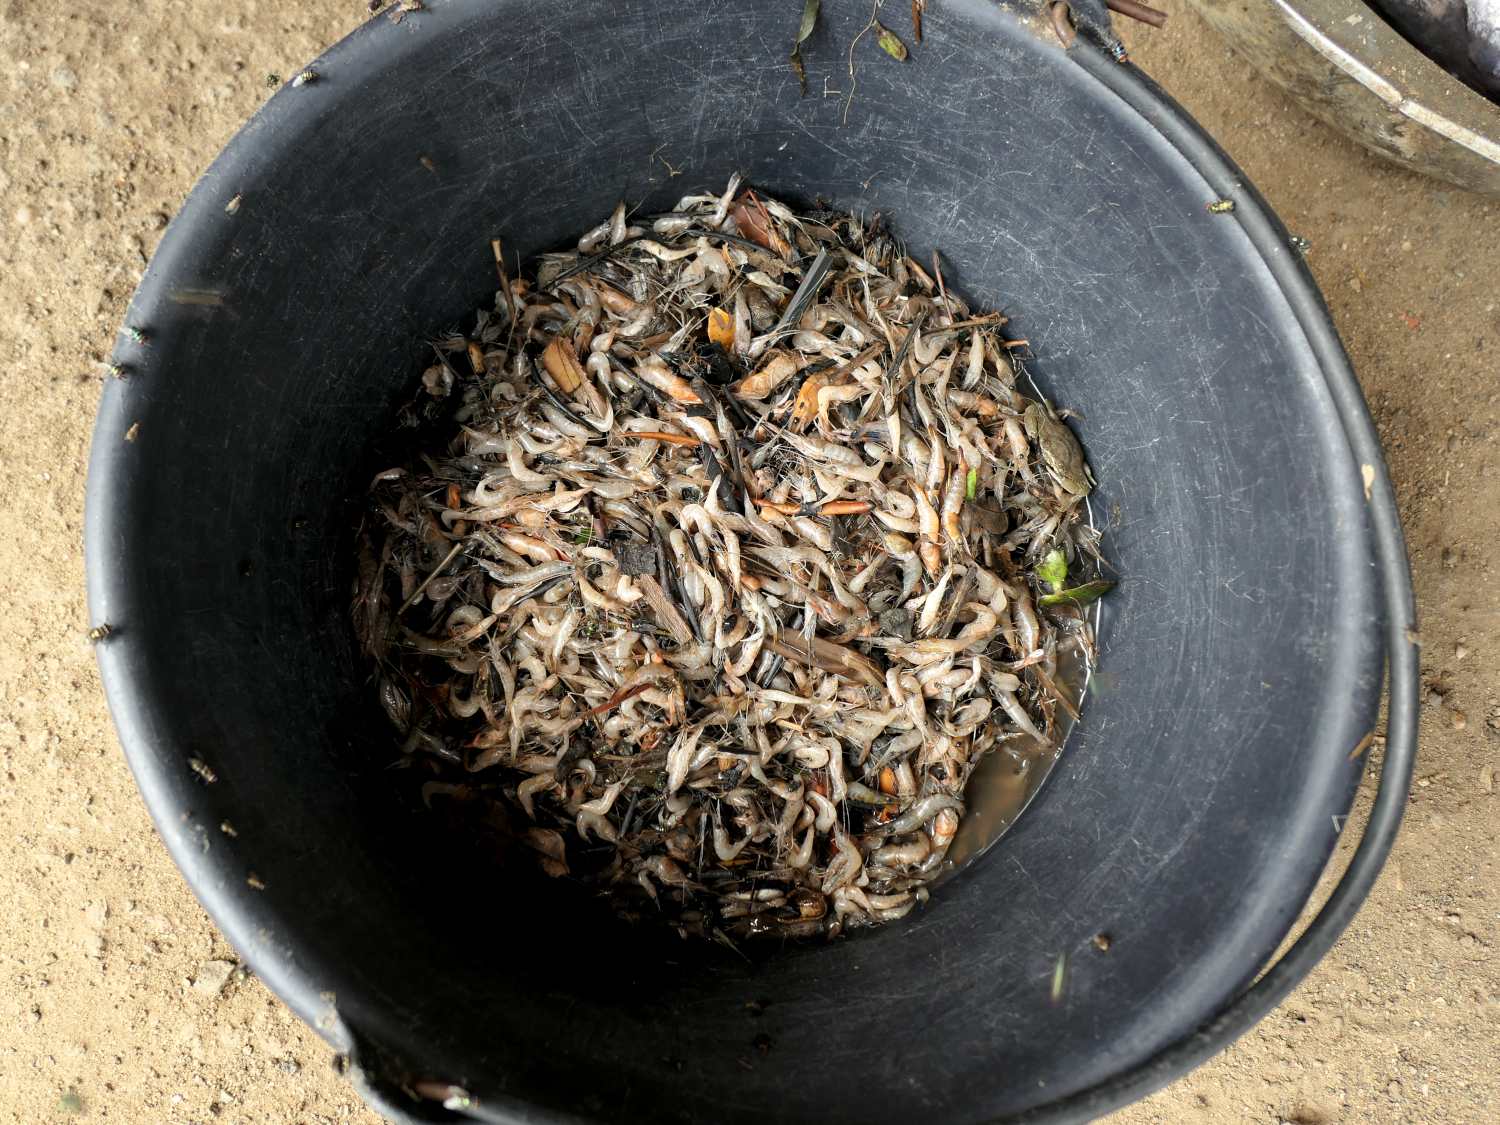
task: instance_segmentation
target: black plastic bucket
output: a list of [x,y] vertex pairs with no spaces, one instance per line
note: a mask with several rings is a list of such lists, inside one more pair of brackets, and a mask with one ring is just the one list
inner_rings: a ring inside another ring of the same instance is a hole
[[[866,37],[846,60],[869,7],[827,0],[809,43],[805,101],[786,61],[797,7],[718,0],[573,5],[455,0],[368,24],[315,63],[316,81],[276,95],[215,162],[163,238],[129,312],[150,343],[119,342],[125,376],[103,393],[90,468],[86,540],[92,616],[115,627],[97,651],[118,733],[164,841],[209,912],[270,987],[346,1053],[366,1097],[398,1120],[450,1120],[455,1114],[409,1092],[426,1079],[465,1087],[470,1115],[494,1121],[847,1122],[1081,1121],[1165,1083],[1247,1028],[1306,973],[1358,907],[1390,846],[1410,777],[1416,685],[1413,612],[1399,525],[1374,430],[1324,308],[1289,236],[1227,160],[1147,78],[1081,37],[1065,55],[1038,13],[958,0],[931,6],[911,60],[897,64]],[[504,881],[393,791],[391,745],[348,625],[353,535],[372,445],[414,385],[429,334],[463,322],[495,289],[491,236],[527,257],[572,235],[624,197],[654,211],[693,189],[719,189],[735,169],[777,196],[891,211],[914,252],[941,248],[969,299],[1002,305],[1036,352],[1039,383],[1082,414],[1108,550],[1122,582],[1109,604],[1096,689],[1056,771],[1009,835],[904,923],[829,944],[754,950],[748,962],[717,946],[586,924],[581,905]],[[1289,956],[1247,993],[1304,904],[1337,840],[1364,762],[1351,754],[1373,727],[1387,653],[1393,685],[1386,772],[1369,831],[1335,899]],[[207,761],[218,781],[205,784],[188,759]]]

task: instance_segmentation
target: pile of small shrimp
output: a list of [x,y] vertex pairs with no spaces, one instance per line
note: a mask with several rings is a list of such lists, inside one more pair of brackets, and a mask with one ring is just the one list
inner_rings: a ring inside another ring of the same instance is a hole
[[542,255],[532,281],[508,275],[496,242],[501,289],[469,333],[434,340],[436,359],[400,418],[415,456],[374,478],[361,533],[353,617],[406,766],[419,771],[421,800],[502,863],[591,884],[621,915],[734,944],[735,937],[826,935],[901,918],[926,899],[965,813],[965,783],[982,756],[1010,740],[1056,746],[1059,709],[1077,714],[1056,681],[1059,644],[1093,645],[1085,608],[1109,583],[1066,587],[1066,570],[1098,577],[1098,537],[1081,502],[1093,483],[1078,442],[1050,404],[1017,390],[1022,361],[998,314],[975,315],[945,283],[936,254],[927,269],[907,255],[888,222],[820,209],[800,215],[734,177],[723,195],[686,195],[672,212],[631,221],[623,204],[567,252]]

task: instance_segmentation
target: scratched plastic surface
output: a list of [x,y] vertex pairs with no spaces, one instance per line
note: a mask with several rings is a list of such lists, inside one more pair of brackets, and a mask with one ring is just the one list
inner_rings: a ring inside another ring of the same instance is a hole
[[[1004,9],[972,0],[933,4],[905,65],[862,40],[848,118],[847,52],[869,6],[829,0],[807,45],[810,94],[802,101],[787,63],[793,10],[738,0],[619,0],[586,19],[550,3],[434,2],[395,25],[380,17],[315,63],[319,81],[277,94],[215,163],[165,235],[129,314],[154,337],[151,349],[120,343],[131,376],[106,387],[90,473],[87,543],[92,618],[118,626],[98,658],[121,739],[163,836],[197,893],[254,968],[307,1019],[348,1051],[365,1093],[397,1120],[451,1120],[400,1089],[424,1077],[463,1084],[492,1119],[681,1123],[985,1121],[1048,1101],[1124,1069],[1192,1028],[1256,974],[1292,922],[1333,847],[1360,771],[1348,753],[1372,724],[1380,675],[1376,589],[1358,474],[1306,340],[1257,252],[1188,161],[1105,87]],[[576,887],[520,883],[483,865],[392,795],[389,746],[346,620],[356,498],[377,468],[368,452],[421,371],[427,335],[464,321],[495,289],[490,237],[528,257],[625,198],[655,210],[740,170],[777,196],[892,211],[918,256],[940,247],[968,298],[1006,309],[1035,350],[1041,387],[1080,412],[1118,592],[1106,600],[1098,675],[1066,752],[1010,832],[903,924],[826,944],[732,952],[610,925]],[[184,762],[205,758],[220,780],[203,786]],[[1050,990],[1060,954],[1068,966],[1055,1003]]]

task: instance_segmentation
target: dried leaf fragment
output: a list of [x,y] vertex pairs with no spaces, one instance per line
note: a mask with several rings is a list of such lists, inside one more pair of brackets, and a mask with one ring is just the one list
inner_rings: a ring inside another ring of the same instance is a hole
[[1081,607],[1093,602],[1113,588],[1116,583],[1112,581],[1095,581],[1067,590],[1042,596],[1039,600],[1045,605],[1067,604]]
[[805,97],[807,85],[805,71],[800,49],[802,43],[812,32],[819,10],[821,0],[806,0],[794,47],[790,57],[793,69],[800,82],[800,97]]
[[909,51],[904,44],[895,34],[885,27],[878,20],[874,20],[874,28],[877,32],[879,46],[898,61],[906,61]]
[[[709,339],[727,349],[733,345],[734,337],[734,316],[729,310],[722,308],[714,308],[709,311],[707,329]],[[740,226],[742,232],[746,228]]]
[[778,352],[774,354],[761,369],[740,382],[734,389],[734,393],[741,399],[761,399],[794,375],[803,367],[804,363],[800,358]]
[[554,830],[533,827],[526,830],[525,839],[526,845],[536,852],[539,865],[544,873],[550,877],[558,878],[569,874],[569,867],[566,860],[565,847],[562,836]]
[[[769,217],[753,200],[748,192],[730,211],[737,228],[744,237],[749,238],[777,254],[786,257],[791,253],[791,248],[775,228]],[[749,205],[744,200],[748,198],[752,200]]]
[[817,415],[818,392],[831,384],[825,372],[818,372],[808,377],[800,389],[788,424],[794,432],[803,432],[810,421]]
[[544,350],[542,358],[545,369],[563,392],[570,394],[580,386],[586,376],[572,343],[564,337],[558,335]]

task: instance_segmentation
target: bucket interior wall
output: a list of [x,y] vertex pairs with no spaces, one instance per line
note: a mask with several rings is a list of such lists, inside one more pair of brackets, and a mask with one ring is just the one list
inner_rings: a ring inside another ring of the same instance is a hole
[[[1007,10],[973,0],[945,0],[924,16],[924,41],[902,65],[861,39],[852,87],[846,53],[869,7],[827,0],[810,41],[805,100],[786,60],[794,14],[784,5],[628,0],[581,24],[550,3],[457,1],[366,26],[317,64],[319,81],[276,96],[216,162],[165,236],[130,313],[153,346],[121,345],[133,374],[105,391],[91,468],[88,538],[92,613],[119,626],[99,655],[116,726],[163,835],[201,898],[242,951],[311,1020],[333,1006],[389,1084],[429,1077],[460,1083],[495,1108],[632,1122],[972,1122],[1037,1105],[1116,1073],[1193,1028],[1253,977],[1286,933],[1331,852],[1363,765],[1348,754],[1373,724],[1380,677],[1378,592],[1358,473],[1316,363],[1282,293],[1232,216],[1207,212],[1214,193],[1157,132]],[[950,286],[1013,317],[1043,390],[1087,419],[1077,425],[1100,485],[1093,499],[1117,576],[1085,716],[1051,778],[1008,836],[903,923],[829,943],[752,951],[748,962],[719,947],[606,925],[578,886],[529,884],[493,870],[397,794],[387,767],[397,756],[349,625],[354,540],[377,439],[413,392],[433,334],[468,324],[496,289],[491,237],[525,258],[574,237],[625,198],[643,211],[667,210],[688,191],[719,191],[736,169],[773,196],[888,212],[920,262],[940,248]],[[196,755],[220,777],[204,786],[186,766]]]

